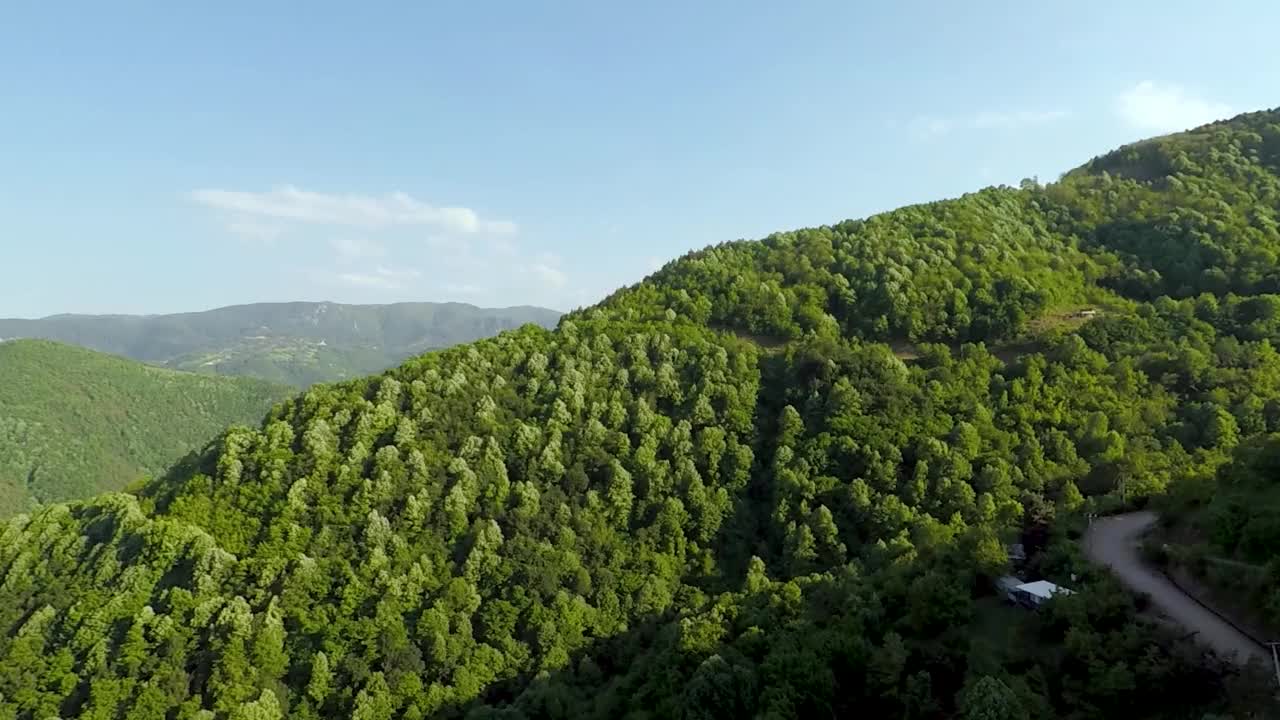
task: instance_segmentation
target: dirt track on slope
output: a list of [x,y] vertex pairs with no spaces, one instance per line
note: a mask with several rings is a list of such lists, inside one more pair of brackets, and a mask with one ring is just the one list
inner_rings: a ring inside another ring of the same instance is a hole
[[1156,514],[1144,511],[1096,519],[1088,530],[1084,539],[1085,552],[1093,562],[1107,566],[1131,589],[1148,595],[1155,607],[1182,626],[1197,633],[1197,639],[1222,657],[1243,665],[1254,659],[1270,661],[1270,653],[1257,643],[1181,590],[1162,574],[1142,562],[1138,547],[1138,537],[1156,521]]

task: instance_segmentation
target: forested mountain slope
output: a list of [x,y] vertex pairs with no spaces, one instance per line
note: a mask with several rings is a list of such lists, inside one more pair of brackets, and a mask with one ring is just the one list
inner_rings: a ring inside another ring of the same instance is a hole
[[419,353],[485,337],[529,323],[552,327],[560,315],[557,311],[531,307],[488,309],[457,303],[403,303],[380,305],[296,302],[241,305],[194,313],[139,316],[58,315],[36,320],[0,320],[0,338],[43,338],[77,345],[167,367],[201,373],[248,376],[298,386],[357,377],[385,369]]
[[8,517],[35,504],[81,499],[109,490],[118,490],[146,475],[158,475],[190,451],[198,449],[230,424],[258,424],[271,405],[290,394],[288,388],[250,379],[209,377],[161,369],[72,346],[37,340],[19,340],[0,343],[0,516]]
[[[316,388],[277,406],[259,429],[237,427],[145,488],[14,518],[0,536],[0,711],[20,717],[239,718],[299,717],[642,718],[772,717],[1203,718],[1273,701],[1136,616],[1135,602],[1082,563],[1055,529],[1034,570],[1079,590],[1031,618],[985,604],[982,579],[1005,570],[1004,542],[1123,490],[1131,499],[1210,480],[1244,437],[1280,430],[1279,299],[1251,257],[1280,248],[1275,221],[1280,114],[1272,110],[1121,150],[1047,187],[1000,188],[869,218],[694,252],[549,331],[531,327],[412,360],[376,377]],[[1180,241],[1218,265],[1169,264],[1161,248]],[[1101,305],[1101,316],[1064,322],[1063,308]],[[905,364],[887,342],[915,342],[918,357]]]

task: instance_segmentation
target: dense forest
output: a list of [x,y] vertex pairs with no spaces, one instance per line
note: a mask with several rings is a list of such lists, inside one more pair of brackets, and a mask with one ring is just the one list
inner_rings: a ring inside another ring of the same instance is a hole
[[[112,718],[784,718],[795,717],[1010,718],[1247,718],[1274,702],[1266,679],[1219,664],[1186,639],[1140,614],[1143,603],[1082,562],[1071,535],[1080,513],[1194,491],[1211,504],[1246,450],[1280,430],[1280,292],[1274,261],[1280,248],[1280,112],[1271,110],[1119,149],[1050,184],[994,189],[859,220],[709,248],[673,261],[649,279],[562,319],[554,331],[532,326],[415,359],[375,377],[313,388],[274,407],[261,426],[236,426],[137,490],[18,516],[0,531],[0,716]],[[1007,544],[1020,538],[1033,556],[1031,572],[1077,589],[1034,615],[993,603],[988,581],[1008,568]],[[1266,554],[1272,525],[1243,536]],[[1266,464],[1251,482],[1273,481]]]
[[482,338],[529,323],[552,327],[561,314],[556,311],[528,306],[490,309],[459,303],[398,303],[386,305],[354,305],[335,303],[296,302],[238,305],[201,312],[163,315],[59,315],[34,320],[0,319],[0,338],[38,338],[73,344],[169,368],[207,374],[245,376],[298,387],[353,378],[387,369],[416,354]]
[[272,405],[291,394],[288,388],[246,378],[218,378],[166,370],[79,348],[46,341],[18,340],[0,343],[0,517],[7,517],[41,503],[81,499],[110,490],[119,490],[146,476],[157,476],[192,450],[198,449],[231,424],[260,422]]

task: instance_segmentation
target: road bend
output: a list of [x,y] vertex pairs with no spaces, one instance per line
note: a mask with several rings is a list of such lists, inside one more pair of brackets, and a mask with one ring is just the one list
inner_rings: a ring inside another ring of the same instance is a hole
[[1154,512],[1142,511],[1096,519],[1085,534],[1084,551],[1093,562],[1107,566],[1131,589],[1148,595],[1155,606],[1178,624],[1196,633],[1200,642],[1212,649],[1221,657],[1243,665],[1254,659],[1271,662],[1270,652],[1181,590],[1161,573],[1149,567],[1142,561],[1139,549],[1139,537],[1158,519]]

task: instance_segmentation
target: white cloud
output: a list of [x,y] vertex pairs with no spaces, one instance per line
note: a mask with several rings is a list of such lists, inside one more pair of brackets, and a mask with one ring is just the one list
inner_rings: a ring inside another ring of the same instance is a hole
[[483,219],[473,209],[462,207],[437,207],[418,200],[403,192],[397,192],[382,196],[354,194],[330,194],[307,191],[286,185],[264,192],[249,192],[219,189],[200,189],[191,193],[191,198],[197,203],[216,209],[231,212],[243,217],[262,217],[294,222],[376,228],[395,226],[428,226],[444,231],[465,234],[481,233],[510,234],[516,231],[516,225],[510,221]]
[[1012,131],[1045,125],[1066,117],[1068,113],[1062,110],[1018,110],[1016,111],[983,111],[971,115],[946,117],[932,116],[918,116],[910,122],[909,127],[914,134],[923,138],[930,138],[945,135],[957,130],[997,130]]
[[380,266],[369,272],[345,272],[339,273],[335,276],[338,281],[349,286],[379,289],[398,289],[404,287],[405,283],[420,277],[421,273],[415,269],[407,268],[396,269]]
[[[235,223],[244,234],[262,238],[279,237],[292,243],[289,253],[279,259],[292,265],[300,256],[309,255],[300,269],[309,283],[346,302],[381,302],[393,299],[450,299],[488,304],[537,304],[554,307],[563,305],[588,290],[563,259],[536,246],[535,238],[521,239],[514,224],[482,216],[463,208],[436,208],[400,192],[388,195],[316,193],[288,186],[256,193],[224,189],[203,189],[190,193],[189,199],[225,223]],[[297,246],[306,241],[312,252]]]
[[567,275],[559,269],[545,262],[536,262],[529,267],[530,272],[545,286],[554,289],[559,289],[565,286],[567,282]]
[[492,242],[492,250],[496,255],[509,258],[519,255],[519,248],[513,243],[504,239],[497,239]]
[[1158,132],[1170,132],[1188,129],[1230,116],[1233,111],[1225,104],[1204,99],[1177,85],[1162,85],[1149,81],[1144,81],[1120,94],[1116,102],[1116,109],[1121,118],[1131,126],[1140,130]]
[[226,227],[232,233],[245,240],[267,244],[271,244],[281,236],[284,230],[280,226],[260,222],[250,219],[238,219],[227,223]]
[[365,238],[338,238],[330,241],[330,246],[337,254],[340,260],[346,262],[369,258],[380,258],[386,256],[386,248],[378,242]]

